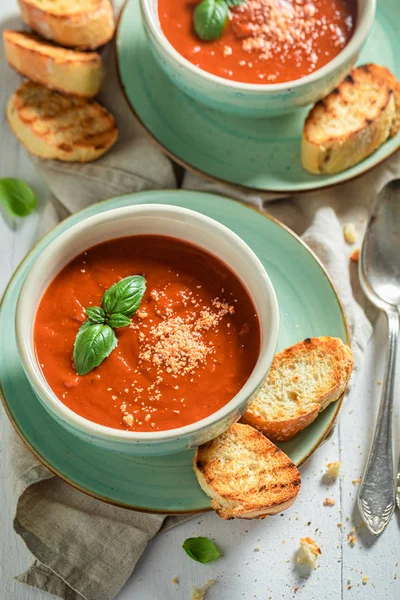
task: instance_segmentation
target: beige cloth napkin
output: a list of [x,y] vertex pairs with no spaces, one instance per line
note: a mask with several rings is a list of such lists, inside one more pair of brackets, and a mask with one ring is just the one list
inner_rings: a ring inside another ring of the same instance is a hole
[[[112,600],[130,575],[148,540],[163,527],[169,527],[179,522],[179,518],[169,518],[164,522],[163,516],[142,514],[106,505],[77,491],[55,477],[35,459],[16,436],[11,434],[11,480],[16,502],[15,531],[22,537],[34,558],[33,565],[17,579],[67,600]],[[400,175],[400,158],[399,154],[374,171],[347,185],[324,192],[278,199],[243,194],[205,181],[192,174],[185,174],[183,187],[217,192],[249,202],[277,217],[300,235],[315,251],[328,269],[339,292],[347,314],[353,337],[353,345],[358,363],[371,331],[371,325],[361,305],[361,295],[357,282],[355,265],[348,260],[353,249],[344,242],[342,228],[344,223],[353,222],[356,226],[360,240],[371,201],[386,182]],[[86,165],[69,165],[54,161],[34,160],[52,191],[52,199],[43,218],[43,229],[47,229],[69,214],[94,202],[127,193],[147,189],[176,187],[176,182],[172,165],[148,139],[135,122],[119,90],[111,47],[107,47],[104,58],[108,73],[101,99],[116,117],[120,130],[120,138],[113,150],[95,163]]]

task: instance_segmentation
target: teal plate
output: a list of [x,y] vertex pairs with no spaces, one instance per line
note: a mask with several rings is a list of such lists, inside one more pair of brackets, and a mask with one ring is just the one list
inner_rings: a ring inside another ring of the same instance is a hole
[[[94,205],[68,218],[42,239],[21,264],[10,283],[4,296],[0,312],[0,367],[3,401],[8,414],[17,431],[39,460],[58,476],[84,492],[110,503],[125,507],[154,512],[171,513],[198,512],[210,509],[209,500],[198,485],[192,469],[193,452],[154,458],[131,457],[98,448],[74,436],[52,420],[33,393],[26,378],[20,362],[15,341],[14,322],[17,298],[26,274],[42,250],[63,231],[88,217],[114,208],[143,203],[163,203],[190,208],[213,218],[229,227],[251,246],[265,266],[275,288],[279,305],[281,322],[278,349],[283,348],[309,336],[331,335],[347,339],[346,323],[338,297],[324,269],[309,249],[292,233],[276,221],[238,202],[210,194],[178,191],[154,191],[128,195]],[[298,465],[305,461],[327,435],[341,404],[339,400],[327,408],[311,426],[282,447]]]
[[[300,147],[303,125],[308,109],[298,111],[294,114],[286,117],[262,120],[228,116],[204,107],[188,97],[173,84],[160,69],[152,55],[143,29],[138,0],[128,0],[120,20],[117,37],[117,60],[120,78],[127,100],[135,115],[150,135],[171,158],[180,164],[210,179],[229,184],[251,191],[296,193],[326,188],[350,180],[368,171],[396,151],[400,145],[400,134],[390,140],[364,161],[339,174],[318,176],[312,175],[303,170],[300,161]],[[359,64],[370,62],[386,66],[400,79],[400,38],[399,34],[400,4],[399,0],[383,0],[378,3],[376,19],[369,37],[359,57]]]

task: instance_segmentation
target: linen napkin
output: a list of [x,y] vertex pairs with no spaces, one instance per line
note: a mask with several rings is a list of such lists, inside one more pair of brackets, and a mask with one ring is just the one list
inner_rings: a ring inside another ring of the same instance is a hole
[[[143,514],[107,505],[74,489],[55,477],[33,456],[13,431],[10,440],[11,445],[10,478],[14,493],[16,509],[14,527],[33,555],[34,562],[18,580],[67,600],[113,600],[133,570],[149,539],[162,528],[171,527],[186,518]],[[338,290],[348,318],[357,364],[361,359],[363,350],[371,331],[371,324],[363,308],[362,297],[357,282],[355,264],[348,260],[353,248],[345,244],[342,230],[344,223],[355,223],[360,241],[371,201],[387,181],[400,176],[400,158],[398,154],[364,177],[346,185],[326,191],[289,198],[244,194],[224,186],[214,184],[189,173],[184,174],[183,186],[187,189],[212,191],[248,202],[278,218],[302,237],[316,253],[327,268]],[[51,189],[51,200],[43,216],[42,233],[67,215],[94,202],[127,193],[147,189],[176,187],[173,165],[150,141],[135,122],[120,91],[115,72],[113,49],[110,44],[103,56],[107,72],[106,81],[100,99],[115,116],[119,127],[120,137],[114,149],[93,164],[79,165],[33,159]]]

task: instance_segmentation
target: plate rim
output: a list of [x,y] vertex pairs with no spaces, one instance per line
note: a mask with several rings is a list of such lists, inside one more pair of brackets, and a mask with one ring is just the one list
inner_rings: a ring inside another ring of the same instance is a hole
[[182,167],[199,176],[204,178],[210,182],[228,186],[236,190],[248,193],[286,195],[298,195],[325,190],[332,189],[351,182],[365,175],[382,164],[400,150],[400,137],[397,147],[358,173],[343,178],[342,180],[331,183],[322,184],[317,187],[308,187],[297,190],[290,188],[286,189],[266,188],[259,188],[237,183],[211,175],[179,157],[162,143],[143,121],[131,103],[122,76],[120,68],[120,52],[121,26],[125,11],[128,5],[132,0],[124,0],[122,7],[117,18],[115,34],[112,43],[114,46],[114,58],[118,82],[127,105],[135,120],[149,137],[154,145],[175,163]]
[[[61,225],[96,206],[100,206],[113,200],[135,196],[167,192],[171,193],[200,194],[217,197],[240,204],[244,207],[252,210],[261,216],[270,220],[292,236],[311,256],[317,264],[330,285],[339,307],[345,330],[346,344],[351,345],[351,336],[345,311],[339,295],[333,282],[327,270],[315,252],[293,231],[278,219],[256,207],[239,200],[211,192],[195,190],[182,190],[178,188],[166,188],[157,190],[146,190],[124,194],[94,203],[70,215],[61,221],[40,237],[20,262],[15,270],[4,291],[0,300],[0,312],[9,289],[36,248]],[[24,444],[38,460],[45,467],[54,475],[81,492],[96,499],[117,507],[149,514],[172,515],[190,515],[206,513],[213,510],[211,506],[202,509],[190,510],[171,510],[165,511],[144,507],[140,507],[116,501],[101,494],[97,494],[75,482],[52,466],[25,438],[21,430],[11,414],[0,379],[0,399],[8,418],[17,434]],[[340,411],[347,388],[347,386],[336,402],[335,409],[326,428],[310,449],[295,466],[299,467],[307,461],[329,435]]]

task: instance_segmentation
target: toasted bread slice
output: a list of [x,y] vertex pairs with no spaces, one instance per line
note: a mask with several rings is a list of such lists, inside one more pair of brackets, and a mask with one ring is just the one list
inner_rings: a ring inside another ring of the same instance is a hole
[[301,151],[302,165],[308,171],[314,174],[338,173],[360,162],[376,150],[390,137],[396,135],[400,128],[400,85],[395,78],[386,68],[371,64],[367,64],[354,69],[335,90],[315,105],[308,115],[304,126]]
[[93,100],[60,94],[36,83],[29,81],[21,85],[8,102],[6,111],[9,124],[14,133],[30,152],[38,157],[66,161],[87,162],[97,159],[102,155],[113,145],[117,138],[118,132],[114,119],[108,111]]
[[115,29],[115,24],[112,6],[110,0],[18,0],[23,21],[36,32],[47,39],[67,47],[93,49],[107,43],[113,36]]
[[220,436],[198,448],[194,460],[194,470],[200,485],[205,493],[212,498],[211,506],[223,519],[240,518],[247,519],[260,518],[280,512],[290,507],[296,498],[300,488],[300,475],[295,465],[283,452],[256,430],[247,425],[236,423]]
[[100,91],[102,80],[102,63],[100,55],[94,52],[81,52],[60,47],[41,39],[36,35],[24,32],[4,30],[3,37],[7,60],[11,66],[23,75],[36,82],[59,91],[85,97],[93,97]]
[[273,441],[285,441],[290,439],[297,433],[312,423],[320,413],[332,402],[338,399],[345,389],[352,371],[353,361],[351,349],[338,338],[321,337],[308,339],[284,350],[275,356],[268,375],[254,401],[242,418],[242,422],[252,425]]

